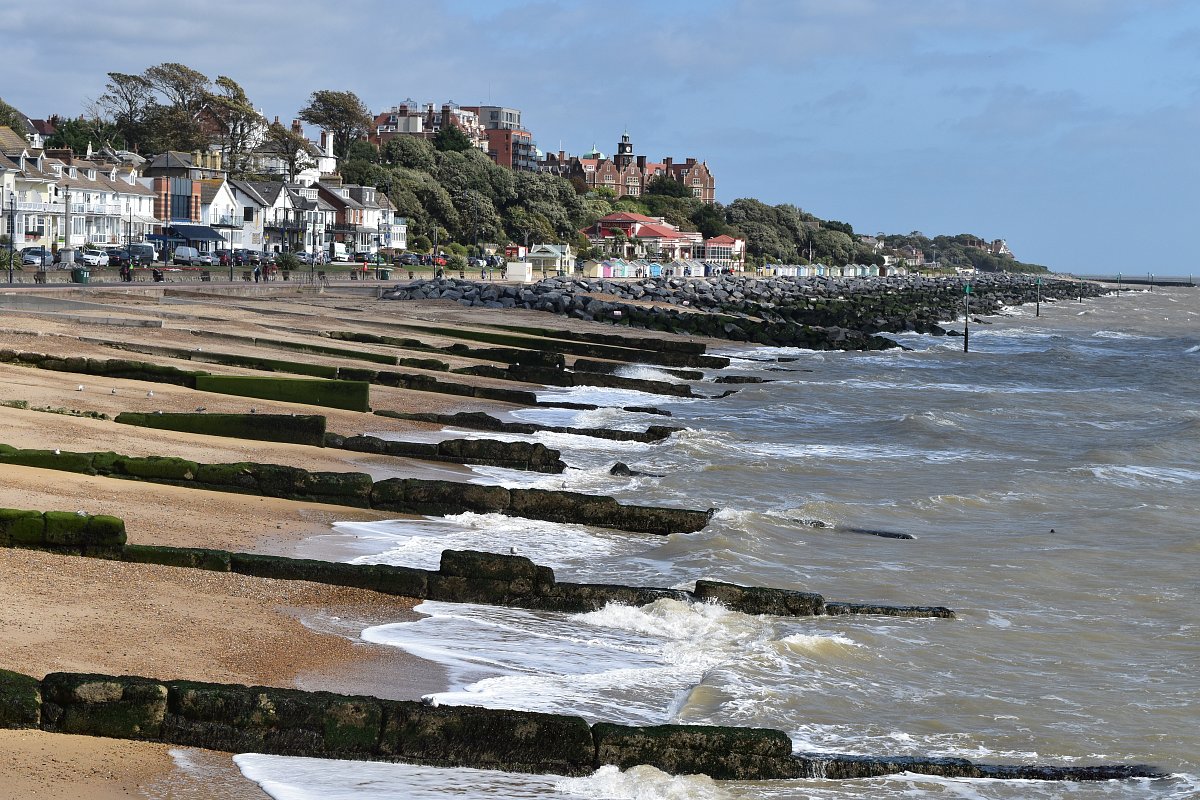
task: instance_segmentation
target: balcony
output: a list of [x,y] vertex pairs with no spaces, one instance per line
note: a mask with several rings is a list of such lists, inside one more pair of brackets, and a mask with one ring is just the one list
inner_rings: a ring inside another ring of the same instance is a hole
[[359,231],[360,227],[359,225],[352,223],[346,223],[334,222],[329,228],[332,232],[339,233],[355,233]]
[[221,216],[213,220],[209,225],[213,227],[219,227],[241,229],[245,226],[245,221],[242,217],[230,216]]

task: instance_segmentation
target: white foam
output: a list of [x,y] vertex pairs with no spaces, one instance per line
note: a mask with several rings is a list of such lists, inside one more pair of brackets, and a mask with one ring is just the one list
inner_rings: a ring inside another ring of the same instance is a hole
[[1200,481],[1200,471],[1181,468],[1155,467],[1140,465],[1097,465],[1087,468],[1097,479],[1130,488],[1140,488],[1153,483],[1162,483],[1178,485]]
[[520,800],[545,797],[553,794],[557,783],[566,779],[560,776],[520,774],[463,768],[451,769],[404,764],[290,757],[256,754],[240,754],[232,758],[242,773],[276,800],[396,800],[441,800],[451,796],[459,800],[481,800],[498,797]]
[[538,402],[567,402],[584,403],[605,406],[621,407],[629,405],[638,406],[658,406],[693,403],[702,398],[691,398],[670,396],[634,390],[588,386],[549,389],[537,392]]
[[513,551],[531,558],[538,563],[557,569],[588,564],[595,559],[645,551],[663,542],[661,537],[595,529],[579,525],[532,520],[498,514],[479,514],[469,512],[446,517],[364,523],[338,523],[337,530],[344,533],[358,533],[372,543],[372,552],[356,557],[351,563],[380,563],[434,570],[438,569],[443,549],[474,550],[507,554]]
[[598,800],[725,800],[734,796],[709,777],[702,775],[672,776],[653,767],[642,765],[623,771],[614,766],[603,766],[591,776],[579,778],[564,778],[555,783],[554,789],[568,796]]
[[713,604],[695,604],[663,599],[640,608],[611,604],[599,611],[575,615],[543,613],[513,609],[429,602],[418,605],[417,612],[430,615],[417,621],[378,626],[362,631],[363,640],[394,646],[445,666],[457,690],[433,695],[438,703],[478,705],[581,715],[587,718],[643,724],[671,722],[675,712],[686,704],[687,694],[706,677],[719,681],[734,698],[744,693],[737,686],[739,665],[810,658],[825,647],[845,648],[845,644],[834,637],[827,643],[802,639],[780,642],[781,629],[788,625],[772,618],[741,614]]

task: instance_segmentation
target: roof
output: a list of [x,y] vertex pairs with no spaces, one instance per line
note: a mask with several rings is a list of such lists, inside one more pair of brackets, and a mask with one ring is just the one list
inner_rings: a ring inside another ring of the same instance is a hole
[[632,212],[615,212],[601,218],[598,222],[631,221],[649,223],[658,223],[655,219],[644,215]]
[[23,150],[28,147],[28,143],[23,137],[8,126],[0,126],[0,150],[6,152]]
[[230,180],[229,182],[232,187],[249,197],[251,201],[263,206],[271,205],[249,182],[236,180]]
[[224,238],[209,226],[199,225],[176,224],[169,226],[175,235],[186,239],[190,241],[224,241]]
[[191,154],[185,152],[175,151],[169,151],[155,156],[150,162],[149,167],[158,169],[184,167],[189,168],[193,167]]
[[225,182],[221,179],[206,179],[200,181],[201,187],[201,204],[206,205],[211,204]]
[[671,239],[680,238],[680,234],[676,231],[662,225],[656,224],[644,224],[640,228],[636,235],[640,238],[660,238]]
[[735,244],[737,240],[735,238],[725,234],[723,234],[705,241],[705,245],[714,244],[718,245],[725,244],[730,245]]

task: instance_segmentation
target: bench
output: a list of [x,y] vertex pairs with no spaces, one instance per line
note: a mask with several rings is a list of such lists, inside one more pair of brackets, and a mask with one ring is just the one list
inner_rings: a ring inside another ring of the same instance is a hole
[[206,270],[201,272],[200,279],[203,282],[211,282],[211,272]]
[[252,272],[248,271],[244,271],[242,274],[242,279],[248,282],[252,280]]
[[350,279],[353,280],[357,280],[359,279],[359,275],[357,271],[358,270],[352,270],[350,273]]
[[44,270],[38,270],[34,276],[34,280],[36,284],[43,284],[47,283],[47,272]]

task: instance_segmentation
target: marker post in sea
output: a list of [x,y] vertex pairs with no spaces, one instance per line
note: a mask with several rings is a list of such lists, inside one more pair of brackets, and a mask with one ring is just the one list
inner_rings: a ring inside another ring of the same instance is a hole
[[971,284],[967,282],[964,288],[964,321],[963,344],[963,353],[969,352],[969,303],[971,291]]
[[1042,283],[1041,277],[1036,279],[1036,284],[1037,290],[1035,308],[1035,317],[1040,317],[1040,290]]

